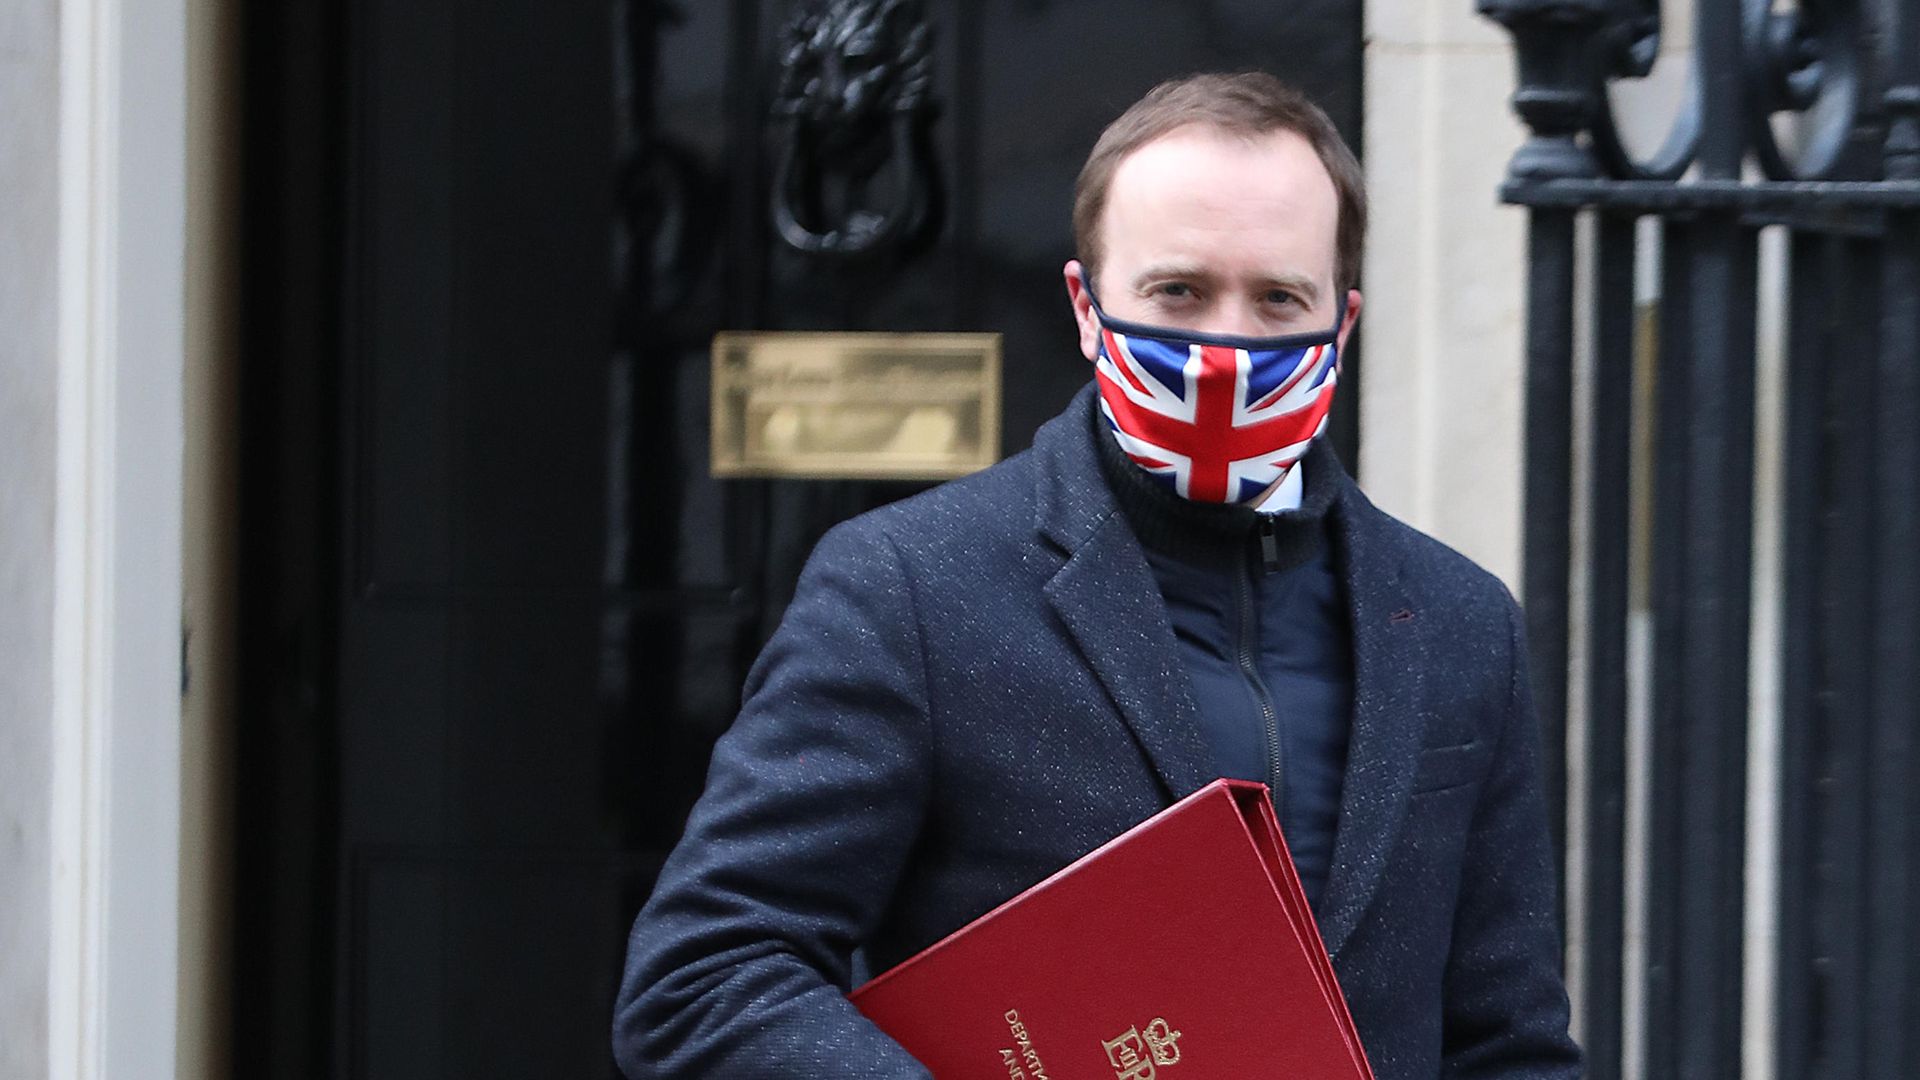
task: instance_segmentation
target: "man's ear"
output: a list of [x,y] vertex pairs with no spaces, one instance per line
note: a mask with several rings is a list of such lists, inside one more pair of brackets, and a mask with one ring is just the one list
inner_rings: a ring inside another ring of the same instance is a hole
[[1357,326],[1363,299],[1361,292],[1357,289],[1348,289],[1346,296],[1346,307],[1341,326],[1337,332],[1336,355],[1343,358],[1346,354],[1348,338],[1353,329]]
[[1079,260],[1068,260],[1063,269],[1063,274],[1078,332],[1080,347],[1084,357],[1091,362],[1096,360],[1099,354],[1099,327],[1098,320],[1092,309],[1092,295],[1086,284],[1086,270]]

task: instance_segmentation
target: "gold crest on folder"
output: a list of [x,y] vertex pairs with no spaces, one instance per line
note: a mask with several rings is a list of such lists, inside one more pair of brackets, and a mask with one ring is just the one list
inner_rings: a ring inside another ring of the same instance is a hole
[[718,477],[938,480],[965,475],[995,462],[1000,451],[1001,339],[999,334],[723,332],[712,341],[712,473]]

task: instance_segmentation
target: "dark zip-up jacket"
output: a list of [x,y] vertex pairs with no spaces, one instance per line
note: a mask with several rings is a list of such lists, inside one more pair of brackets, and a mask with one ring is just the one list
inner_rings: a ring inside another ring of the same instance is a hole
[[1340,468],[1325,446],[1315,446],[1302,466],[1306,481],[1300,508],[1279,513],[1187,501],[1131,464],[1107,432],[1096,411],[1093,419],[1103,472],[1141,545],[1167,609],[1201,730],[1217,775],[1268,783],[1287,842],[1309,902],[1317,908],[1328,876],[1351,724],[1353,677],[1351,633],[1327,535],[1327,512],[1339,488]]

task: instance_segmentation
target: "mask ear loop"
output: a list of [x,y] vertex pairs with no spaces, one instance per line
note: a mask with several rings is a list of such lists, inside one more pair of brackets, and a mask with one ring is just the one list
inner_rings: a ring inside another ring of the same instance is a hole
[[1097,296],[1092,284],[1090,276],[1082,266],[1081,283],[1087,294],[1091,308],[1104,329],[1112,320],[1107,315]]
[[1090,275],[1083,266],[1080,278],[1081,284],[1088,297],[1091,307],[1095,314],[1104,320],[1105,316],[1092,284]]

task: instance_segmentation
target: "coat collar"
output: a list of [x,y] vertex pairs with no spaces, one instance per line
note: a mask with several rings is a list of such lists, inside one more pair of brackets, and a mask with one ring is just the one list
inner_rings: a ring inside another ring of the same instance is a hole
[[1103,475],[1087,419],[1094,390],[1090,383],[1077,394],[1066,409],[1040,427],[1032,448],[1036,458],[1036,529],[1065,552],[1074,553],[1121,511]]
[[[1163,782],[1171,801],[1212,781],[1212,759],[1199,734],[1198,718],[1157,583],[1101,471],[1089,417],[1090,387],[1036,434],[1036,529],[1064,554],[1064,562],[1044,587],[1047,598],[1112,698],[1131,733]],[[1352,728],[1329,882],[1320,906],[1322,935],[1330,953],[1336,953],[1358,925],[1376,891],[1408,810],[1421,741],[1422,626],[1404,572],[1409,532],[1367,501],[1329,453],[1319,467],[1334,470],[1342,490],[1330,511],[1337,567],[1346,590],[1354,644],[1355,686]]]

